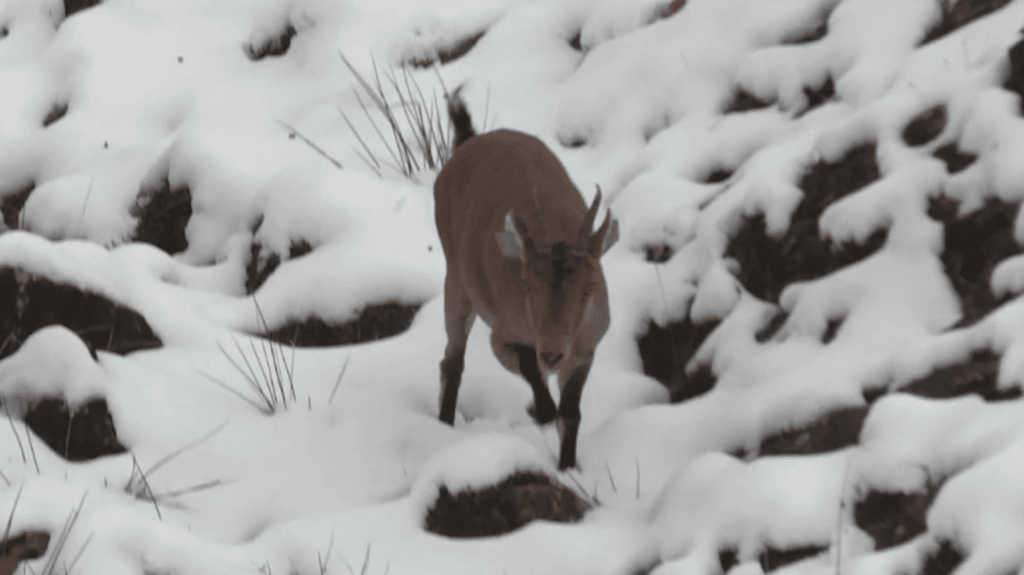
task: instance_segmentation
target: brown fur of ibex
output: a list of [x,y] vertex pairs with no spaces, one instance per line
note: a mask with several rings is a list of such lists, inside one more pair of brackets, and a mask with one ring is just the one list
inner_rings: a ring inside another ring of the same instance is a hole
[[[527,379],[534,393],[534,416],[541,425],[557,418],[560,441],[559,469],[575,467],[581,393],[591,367],[595,348],[607,330],[610,320],[606,285],[599,259],[618,238],[618,222],[609,213],[598,230],[592,230],[601,197],[600,188],[589,209],[556,156],[536,137],[504,129],[477,136],[457,89],[447,103],[456,135],[456,151],[436,179],[434,187],[437,226],[447,263],[444,304],[448,342],[441,368],[440,420],[453,425],[468,333],[477,315],[492,328],[491,342],[494,353],[506,369]],[[561,396],[557,410],[545,381],[545,373],[557,372]]]
[[27,532],[0,542],[0,575],[13,575],[22,561],[41,557],[46,552],[50,538],[49,532]]

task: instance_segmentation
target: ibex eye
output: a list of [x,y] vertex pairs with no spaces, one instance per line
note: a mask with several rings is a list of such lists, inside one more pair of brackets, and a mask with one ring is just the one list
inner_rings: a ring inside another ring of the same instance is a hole
[[587,297],[591,296],[594,290],[595,286],[596,285],[592,283],[585,285],[584,291],[584,295]]

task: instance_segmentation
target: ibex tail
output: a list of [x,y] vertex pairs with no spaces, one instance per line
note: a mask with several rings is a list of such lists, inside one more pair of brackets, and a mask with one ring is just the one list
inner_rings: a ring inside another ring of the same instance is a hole
[[455,131],[455,146],[456,148],[469,139],[477,135],[473,128],[471,119],[464,102],[461,97],[460,92],[464,86],[459,86],[448,98],[448,112]]

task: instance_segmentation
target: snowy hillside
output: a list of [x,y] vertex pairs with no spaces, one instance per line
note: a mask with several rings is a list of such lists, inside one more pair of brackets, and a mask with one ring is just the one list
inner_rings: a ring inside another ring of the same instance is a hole
[[[1024,280],[1024,117],[1023,0],[102,0],[0,0],[0,421],[0,518],[8,517],[3,539],[31,532],[18,573],[144,574],[719,574],[1002,574],[1024,572]],[[449,146],[443,94],[459,86],[478,131],[509,127],[538,136],[560,158],[588,204],[599,185],[623,235],[603,259],[612,317],[583,393],[578,469],[557,471],[558,431],[533,423],[530,386],[498,364],[482,320],[472,329],[454,429],[438,421],[439,363],[445,347],[442,289],[446,267],[434,223],[433,181]],[[555,511],[503,535],[455,537],[438,520],[519,522],[519,502],[533,496]],[[416,163],[403,163],[382,107],[393,112]],[[406,121],[410,114],[432,145],[424,155]],[[0,548],[2,567],[18,554]]]

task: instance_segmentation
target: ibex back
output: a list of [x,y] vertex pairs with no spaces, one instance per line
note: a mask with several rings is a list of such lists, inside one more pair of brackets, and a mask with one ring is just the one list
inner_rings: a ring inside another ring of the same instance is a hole
[[[492,328],[491,346],[505,368],[524,377],[534,390],[534,417],[541,425],[557,418],[561,444],[558,468],[575,467],[581,395],[598,344],[610,322],[606,285],[598,258],[618,239],[618,225],[609,212],[599,230],[592,230],[600,200],[600,188],[589,210],[558,159],[538,138],[519,132],[500,130],[477,136],[457,90],[449,102],[449,113],[456,130],[456,152],[437,177],[434,187],[437,226],[447,263],[444,304],[448,342],[441,368],[440,420],[453,424],[468,334],[477,315]],[[544,373],[557,372],[561,396],[557,410],[546,384]]]

